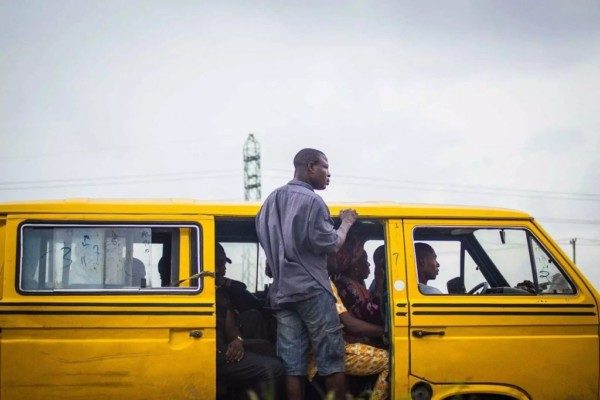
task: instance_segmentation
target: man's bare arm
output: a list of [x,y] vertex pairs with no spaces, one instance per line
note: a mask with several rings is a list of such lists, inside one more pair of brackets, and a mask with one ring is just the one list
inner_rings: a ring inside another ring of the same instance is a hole
[[358,216],[357,212],[352,209],[345,209],[340,212],[341,223],[340,227],[336,230],[338,236],[336,241],[334,251],[337,252],[342,246],[346,239],[348,231],[355,222]]

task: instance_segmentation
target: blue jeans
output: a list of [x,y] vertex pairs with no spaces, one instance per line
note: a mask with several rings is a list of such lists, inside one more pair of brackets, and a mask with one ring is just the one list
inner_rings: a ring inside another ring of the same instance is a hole
[[324,290],[317,295],[302,301],[285,304],[284,308],[277,311],[277,353],[282,360],[287,375],[294,376],[307,375],[308,357],[311,345],[314,353],[317,367],[320,375],[324,376],[345,371],[345,348],[342,333],[342,327],[335,305],[335,300],[331,294]]

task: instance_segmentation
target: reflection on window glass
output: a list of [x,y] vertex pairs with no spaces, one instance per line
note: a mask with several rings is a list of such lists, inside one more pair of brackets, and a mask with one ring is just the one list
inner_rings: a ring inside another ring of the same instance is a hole
[[532,281],[532,272],[526,234],[525,230],[507,229],[479,229],[474,232],[476,238],[483,248],[497,269],[499,270],[509,286],[516,286],[519,282]]
[[477,264],[473,259],[469,253],[465,251],[464,272],[464,280],[465,290],[469,290],[475,287],[482,282],[486,282],[485,278],[481,272],[481,270]]
[[[198,245],[199,231],[197,227],[127,226],[51,226],[27,225],[22,228],[20,287],[23,291],[44,290],[90,290],[143,289],[175,286],[179,280],[179,265],[185,266],[184,275],[189,276],[198,270]],[[191,283],[197,286],[197,280]]]
[[552,259],[538,243],[538,242],[532,239],[532,245],[538,280],[540,291],[540,293],[555,294],[571,294],[575,292],[572,286],[561,271],[556,266]]

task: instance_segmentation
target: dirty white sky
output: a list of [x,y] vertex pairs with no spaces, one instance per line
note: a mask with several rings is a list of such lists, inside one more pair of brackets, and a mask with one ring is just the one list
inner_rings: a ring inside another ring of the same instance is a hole
[[522,209],[535,215],[571,256],[570,238],[577,238],[577,263],[600,288],[600,93],[600,4],[596,1],[255,1],[1,1],[0,7],[0,201],[78,197],[194,198],[212,200],[242,200],[242,145],[251,131],[261,143],[263,195],[291,177],[291,157],[302,147],[318,147],[329,155],[333,184],[321,194],[327,201],[391,201],[483,205]]

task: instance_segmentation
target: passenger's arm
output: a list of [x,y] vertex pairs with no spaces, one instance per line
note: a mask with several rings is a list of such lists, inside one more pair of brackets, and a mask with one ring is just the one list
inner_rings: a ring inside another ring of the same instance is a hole
[[339,251],[346,239],[347,234],[352,225],[354,224],[358,216],[356,211],[352,209],[345,209],[340,212],[341,223],[340,227],[336,231],[337,235],[337,239],[334,248],[334,252]]
[[235,322],[235,317],[231,309],[227,309],[227,312],[225,322],[225,338],[228,343],[226,352],[225,356],[227,362],[236,362],[241,360],[244,355],[244,351],[243,342],[241,338],[241,334]]
[[339,315],[341,321],[344,326],[345,330],[352,335],[356,336],[367,337],[381,337],[384,333],[384,327],[367,322],[359,319],[355,317],[349,312],[345,312]]

